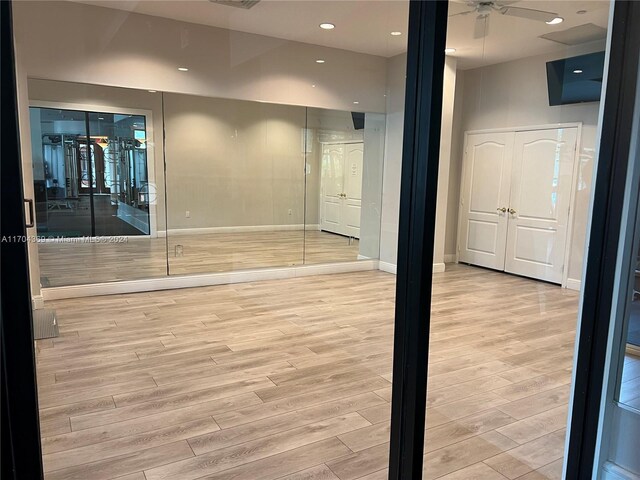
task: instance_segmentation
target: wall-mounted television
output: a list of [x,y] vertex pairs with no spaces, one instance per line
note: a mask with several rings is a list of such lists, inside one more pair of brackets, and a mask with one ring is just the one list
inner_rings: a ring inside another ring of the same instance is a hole
[[548,85],[549,105],[553,106],[586,102],[595,102],[600,100],[602,85],[605,52],[602,51],[549,62],[546,63]]

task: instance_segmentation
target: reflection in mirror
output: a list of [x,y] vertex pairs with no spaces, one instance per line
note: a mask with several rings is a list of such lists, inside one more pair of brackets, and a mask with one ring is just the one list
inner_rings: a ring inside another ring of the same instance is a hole
[[622,404],[640,411],[640,254],[632,265],[631,278],[630,300],[626,317],[626,335],[622,337],[626,339],[626,343],[622,346],[625,350],[624,361],[620,378],[618,401]]
[[382,176],[385,115],[314,108],[308,108],[305,141],[306,163],[305,240],[305,264],[327,263],[378,258],[382,185]]
[[304,242],[304,143],[305,107],[175,94],[164,94],[164,113],[166,140],[168,253],[170,274],[211,273],[257,268],[302,265]]
[[159,97],[143,91],[33,79],[29,81],[31,142],[35,209],[41,286],[50,287],[156,277],[166,275],[165,238],[158,238],[158,196],[155,174],[158,161],[153,137],[153,120],[162,121]]

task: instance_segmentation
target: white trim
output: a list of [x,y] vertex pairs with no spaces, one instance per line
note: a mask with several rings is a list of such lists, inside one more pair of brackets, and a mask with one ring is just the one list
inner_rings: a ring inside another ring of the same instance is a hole
[[[153,124],[153,114],[151,110],[142,109],[123,106],[113,106],[68,102],[59,102],[40,100],[33,100],[29,99],[29,107],[51,108],[77,110],[83,111],[139,115],[145,117],[146,145],[147,158],[146,159],[147,167],[148,183],[157,188],[156,179],[156,157]],[[157,202],[149,204],[150,232],[150,237],[153,238],[157,237]]]
[[397,274],[397,265],[387,262],[381,261],[377,262],[379,263],[378,269],[385,272],[395,274]]
[[[378,263],[378,269],[388,273],[397,274],[397,265],[388,262],[380,261]],[[445,272],[446,267],[444,263],[433,263],[433,273],[440,273]]]
[[529,125],[531,126],[524,125],[512,127],[495,128],[474,130],[464,131],[465,135],[492,133],[503,133],[527,131],[544,130],[562,128],[582,128],[582,122],[566,122],[564,123],[555,123],[535,125]]
[[300,224],[289,224],[287,225],[260,225],[238,226],[207,227],[195,228],[173,228],[166,231],[159,231],[158,236],[189,234],[193,235],[219,233],[230,233],[286,231],[319,230],[319,224],[313,224],[308,225]]
[[36,295],[32,296],[32,307],[34,310],[43,309],[44,307],[44,299],[42,294],[40,295]]
[[[573,234],[574,214],[576,209],[577,181],[579,170],[580,157],[582,137],[582,122],[577,125],[576,142],[574,156],[574,162],[572,174],[572,179],[570,195],[570,203],[567,227],[565,250],[563,262],[564,266],[563,272],[562,285],[564,288],[568,288],[569,278],[569,263],[571,252],[571,246],[573,238]],[[578,284],[578,291],[580,287]]]
[[232,272],[175,276],[168,276],[152,279],[145,279],[71,286],[42,288],[42,296],[45,301],[72,298],[120,294],[208,286],[291,278],[327,274],[375,270],[379,268],[377,260],[366,260],[319,265],[303,265],[290,267],[258,269]]
[[568,278],[564,284],[563,283],[564,288],[571,289],[571,290],[580,291],[581,289],[581,280],[577,279],[570,279]]
[[[126,239],[127,242],[131,240],[149,240],[152,236],[145,234],[138,235],[126,235],[102,236],[102,235],[93,237],[89,236],[71,237],[36,237],[36,243],[63,243],[67,244],[72,243],[108,243],[116,239]],[[89,239],[88,241],[84,239]]]
[[457,263],[457,255],[455,254],[445,254],[444,257],[444,263]]

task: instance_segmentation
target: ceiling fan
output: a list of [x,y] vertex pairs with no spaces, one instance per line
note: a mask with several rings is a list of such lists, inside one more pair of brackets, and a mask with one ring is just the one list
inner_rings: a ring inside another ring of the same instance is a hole
[[495,13],[503,15],[513,16],[543,22],[550,24],[556,24],[564,21],[557,13],[533,9],[511,6],[519,0],[503,1],[473,0],[469,0],[464,3],[472,9],[470,10],[451,15],[451,17],[477,13],[474,29],[474,38],[482,38],[488,35],[490,13]]

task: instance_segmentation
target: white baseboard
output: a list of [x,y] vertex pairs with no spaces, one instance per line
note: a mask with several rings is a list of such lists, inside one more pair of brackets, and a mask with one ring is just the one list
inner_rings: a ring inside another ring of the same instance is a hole
[[42,295],[35,295],[33,296],[32,297],[32,308],[35,310],[44,308],[44,299]]
[[160,231],[158,231],[158,236],[174,235],[194,235],[201,234],[224,233],[266,232],[281,231],[286,231],[319,230],[319,224],[288,224],[286,225],[263,225],[241,226],[208,227],[196,228],[181,228],[169,229],[162,235]]
[[581,280],[573,279],[568,278],[565,287],[572,290],[580,291],[581,287]]
[[444,257],[444,263],[456,263],[456,254],[445,254]]
[[131,293],[217,285],[291,278],[316,275],[376,270],[380,267],[377,260],[356,261],[318,265],[303,265],[290,267],[258,269],[233,272],[162,277],[154,279],[147,279],[100,283],[96,284],[43,288],[42,296],[45,301],[72,298]]
[[379,270],[389,273],[396,274],[397,272],[397,265],[388,262],[380,261],[379,262],[379,267],[378,265]]
[[[379,261],[378,269],[382,271],[394,274],[397,274],[397,265],[387,262]],[[445,271],[445,263],[433,263],[433,273],[440,273]]]

